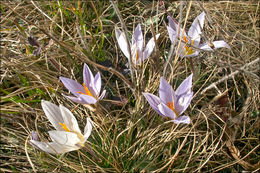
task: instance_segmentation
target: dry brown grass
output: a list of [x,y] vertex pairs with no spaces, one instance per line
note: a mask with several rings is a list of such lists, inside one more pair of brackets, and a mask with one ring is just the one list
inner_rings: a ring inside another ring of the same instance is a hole
[[[132,1],[120,2],[118,6],[128,30],[132,31],[136,23],[142,23],[142,28],[147,37],[151,38],[151,29],[162,34],[157,43],[159,48],[150,59],[136,69],[133,83],[129,76],[122,74],[123,66],[127,61],[120,50],[116,42],[114,32],[115,24],[122,27],[109,2],[64,2],[50,1],[46,2],[34,1],[3,1],[1,5],[1,158],[1,172],[240,172],[244,170],[255,172],[259,171],[260,166],[259,145],[259,42],[259,1],[237,2],[228,1],[218,2],[192,2],[186,29],[190,26],[194,18],[204,10],[207,14],[202,41],[225,40],[231,46],[231,50],[225,49],[219,49],[214,52],[203,52],[193,60],[196,73],[193,84],[194,97],[190,107],[185,113],[191,117],[192,125],[176,125],[162,118],[153,110],[142,96],[141,92],[157,93],[160,78],[170,50],[170,42],[166,28],[167,23],[165,10],[161,7],[159,2],[141,1]],[[90,117],[96,125],[86,145],[94,151],[96,158],[83,149],[58,156],[46,154],[34,148],[28,143],[31,131],[37,131],[42,141],[48,139],[47,131],[53,129],[44,114],[40,105],[40,99],[49,100],[56,104],[62,104],[73,111],[82,128],[85,124],[85,117]],[[106,98],[97,105],[97,109],[93,112],[83,106],[71,102],[61,95],[69,93],[58,79],[59,76],[66,76],[81,82],[83,62],[91,65],[93,72],[101,71],[103,82],[102,87],[108,91]],[[172,59],[166,71],[165,76],[175,88],[191,73],[189,60],[178,58],[175,64]],[[165,1],[165,7],[169,13],[183,24],[190,2],[184,2],[180,13],[180,2]],[[36,37],[41,45],[45,45],[39,56],[33,56],[32,51],[37,49],[29,45],[27,40],[29,36]],[[129,99],[128,104],[115,105],[111,102],[115,97],[121,97]],[[157,20],[151,27],[146,21],[152,17]],[[103,62],[110,62],[113,68],[108,68]]]

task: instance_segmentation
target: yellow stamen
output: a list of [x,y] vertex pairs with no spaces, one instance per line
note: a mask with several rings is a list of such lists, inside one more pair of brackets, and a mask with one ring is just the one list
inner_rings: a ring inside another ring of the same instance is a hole
[[59,123],[65,131],[70,132],[70,131],[65,124],[66,123],[60,123],[59,121]]
[[187,52],[189,51],[189,47],[186,45],[185,44],[185,48]]
[[[195,52],[194,51],[192,48],[193,47],[190,47],[185,44],[185,47],[184,47],[186,51],[187,52],[184,54],[189,55]],[[188,37],[185,36],[183,37],[185,42],[188,43],[189,41],[189,37],[187,36]],[[192,40],[191,43],[192,46],[194,44],[194,40]]]
[[172,100],[171,104],[169,101],[167,105],[176,115],[177,117],[178,115],[178,114],[176,110],[174,108],[174,102]]
[[83,85],[84,88],[86,93],[80,92],[76,92],[78,93],[91,96],[94,97],[86,86],[84,82]]

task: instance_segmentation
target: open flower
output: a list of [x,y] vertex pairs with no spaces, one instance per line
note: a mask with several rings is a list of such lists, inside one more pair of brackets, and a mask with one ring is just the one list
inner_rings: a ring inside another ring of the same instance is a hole
[[[180,49],[180,56],[183,57],[191,57],[196,56],[199,54],[200,50],[211,51],[215,49],[223,47],[230,48],[230,47],[226,42],[222,40],[218,41],[213,41],[211,46],[207,43],[200,44],[200,40],[201,29],[203,29],[205,17],[205,12],[203,12],[198,16],[196,17],[191,26],[189,30],[187,35],[185,31],[184,32]],[[180,38],[183,30],[184,29],[180,28],[179,35],[180,36],[177,36],[178,28],[178,24],[169,16],[168,15],[169,25],[167,28],[171,42],[174,43],[177,41],[178,37]]]
[[94,104],[99,100],[100,100],[104,97],[106,90],[103,91],[101,95],[100,96],[101,86],[101,77],[99,72],[97,73],[95,77],[93,75],[89,68],[86,64],[84,64],[83,73],[83,79],[84,81],[82,85],[71,79],[63,77],[60,77],[60,79],[65,86],[75,97],[67,96],[66,97],[75,102],[82,104]]
[[[145,50],[143,50],[144,45],[143,36],[140,23],[139,25],[138,23],[137,27],[136,27],[132,37],[132,41],[130,44],[131,54],[132,58],[131,59],[134,64],[137,65],[150,56],[153,51],[155,44],[154,38],[151,38],[148,42],[145,48]],[[120,48],[125,56],[129,59],[130,59],[130,53],[128,49],[127,41],[125,33],[120,30],[116,28],[115,30],[116,38],[118,42]],[[155,36],[157,40],[158,39],[160,34],[158,34]]]
[[192,73],[188,78],[183,81],[176,91],[173,90],[173,89],[162,76],[160,80],[159,93],[159,97],[149,93],[143,93],[143,94],[153,109],[159,114],[170,118],[174,120],[172,121],[177,124],[182,123],[190,124],[190,118],[187,116],[180,116],[187,108],[190,104],[193,94],[191,90],[192,84]]
[[52,139],[52,142],[41,142],[37,140],[33,139],[29,141],[42,150],[48,153],[57,154],[65,153],[71,151],[79,149],[84,146],[84,144],[90,135],[92,130],[92,125],[91,121],[88,117],[87,119],[87,123],[84,130],[84,134],[82,134],[80,130],[76,119],[72,113],[65,107],[61,105],[59,107],[52,103],[47,101],[42,100],[41,104],[44,111],[47,117],[48,118],[52,125],[56,130],[49,131],[50,138]]

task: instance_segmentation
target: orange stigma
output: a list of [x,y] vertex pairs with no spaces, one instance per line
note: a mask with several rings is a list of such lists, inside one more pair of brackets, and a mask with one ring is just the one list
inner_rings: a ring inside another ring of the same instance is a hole
[[177,117],[178,115],[178,114],[174,108],[174,102],[172,100],[171,104],[169,101],[167,105],[176,115]]
[[65,124],[66,123],[60,123],[59,121],[59,123],[65,131],[70,132],[70,131]]
[[136,62],[139,58],[138,51],[137,49],[136,60]]
[[76,92],[78,93],[91,96],[94,97],[86,86],[84,82],[83,85],[83,86],[85,90],[85,93],[81,92]]
[[184,36],[184,40],[187,44],[188,42],[188,37]]
[[[194,53],[194,52],[192,48],[192,47],[187,46],[187,44],[185,44],[185,47],[184,47],[186,51],[185,53],[186,55],[190,55],[190,54]],[[183,37],[185,42],[188,43],[189,41],[189,37],[187,36],[188,37],[185,36]],[[191,43],[192,46],[194,44],[194,40],[192,40]]]

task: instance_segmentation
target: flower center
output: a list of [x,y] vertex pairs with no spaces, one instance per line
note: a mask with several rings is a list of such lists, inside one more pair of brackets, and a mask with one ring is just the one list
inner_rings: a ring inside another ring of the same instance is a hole
[[[188,37],[184,36],[184,40],[187,44],[185,44],[185,53],[186,55],[190,55],[195,52],[193,51],[195,50],[191,49],[193,48],[186,45],[189,43],[189,37],[187,36]],[[192,40],[191,43],[192,46],[194,44],[194,40]]]
[[76,134],[77,134],[77,135],[81,142],[78,143],[78,145],[81,145],[79,146],[84,147],[84,136],[81,134],[77,132],[70,131],[66,125],[64,124],[66,123],[63,123],[59,122],[59,123],[66,132],[72,132]]
[[175,116],[178,116],[178,112],[174,109],[174,102],[172,100],[171,104],[169,101],[167,105],[175,114],[177,115]]
[[89,90],[85,84],[84,82],[83,85],[83,86],[85,90],[85,93],[81,92],[76,92],[78,93],[91,96],[94,97]]
[[66,123],[62,123],[60,121],[59,123],[65,131],[70,132],[70,131],[66,125],[64,124]]

